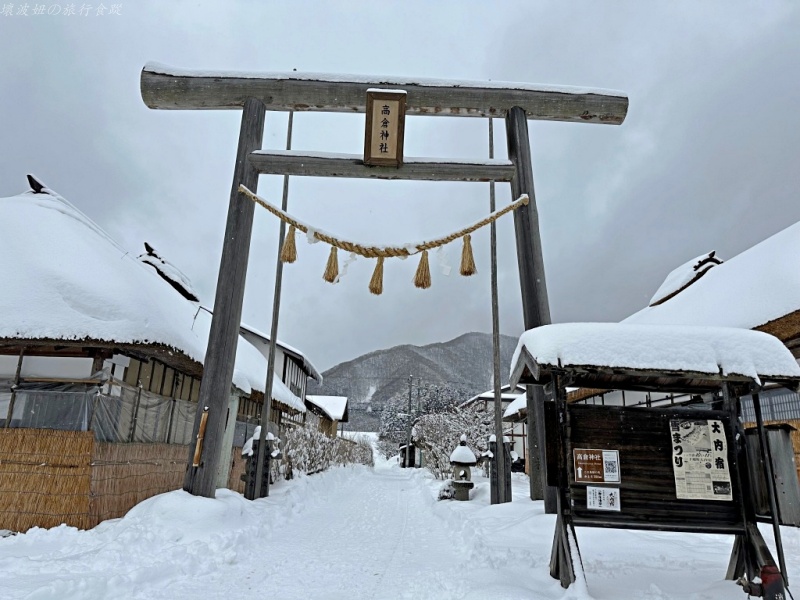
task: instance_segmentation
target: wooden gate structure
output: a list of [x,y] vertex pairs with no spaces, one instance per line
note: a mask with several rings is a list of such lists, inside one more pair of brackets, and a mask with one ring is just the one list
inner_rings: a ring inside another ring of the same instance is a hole
[[[767,481],[774,482],[769,448],[764,437],[759,397],[760,386],[771,383],[797,390],[800,380],[800,369],[791,353],[777,338],[754,331],[728,328],[644,326],[610,323],[574,323],[545,326],[522,335],[512,367],[511,382],[549,386],[556,401],[546,403],[548,457],[547,477],[558,490],[558,514],[549,571],[566,588],[584,574],[574,526],[704,533],[727,533],[735,536],[726,579],[737,580],[749,594],[775,600],[785,600],[785,586],[788,582],[779,527],[775,485],[767,485],[780,570],[758,528],[750,479],[751,463],[763,463]],[[567,386],[598,392],[612,390],[687,394],[701,403],[689,406],[633,407],[567,404]],[[752,395],[759,431],[760,451],[755,457],[746,444],[740,397]]]
[[[243,113],[210,334],[194,430],[197,436],[203,407],[209,407],[202,460],[194,467],[190,456],[183,488],[193,494],[213,498],[215,477],[221,454],[228,394],[231,385],[241,313],[255,204],[241,199],[240,184],[256,193],[259,174],[442,181],[509,182],[514,199],[527,194],[531,202],[514,213],[515,230],[525,329],[530,329],[550,322],[534,189],[527,119],[620,125],[627,114],[628,100],[626,94],[601,90],[505,83],[366,77],[342,75],[306,75],[299,73],[246,73],[189,71],[149,63],[142,69],[140,87],[145,105],[154,109],[242,109]],[[417,160],[406,156],[399,167],[366,165],[361,155],[335,155],[261,149],[266,111],[366,113],[368,89],[406,91],[405,116],[505,118],[509,160]],[[544,437],[543,413],[539,387],[528,386],[529,458],[533,471],[541,472],[545,446],[536,442]],[[555,493],[545,499],[554,513]],[[531,476],[532,498],[537,485]]]

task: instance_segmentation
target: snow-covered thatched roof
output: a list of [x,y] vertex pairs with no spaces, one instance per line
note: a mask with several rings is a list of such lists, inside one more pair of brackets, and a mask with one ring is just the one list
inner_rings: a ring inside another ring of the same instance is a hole
[[624,323],[668,325],[695,325],[737,327],[749,329],[758,328],[773,334],[785,341],[800,334],[800,318],[788,330],[776,321],[800,312],[800,223],[796,223],[736,256],[707,270],[702,277],[659,304],[645,308],[625,319]]
[[640,325],[621,323],[567,323],[538,327],[522,333],[512,361],[511,382],[548,383],[553,372],[568,371],[574,379],[571,384],[582,387],[625,388],[625,384],[636,384],[630,389],[661,388],[667,390],[685,390],[713,388],[723,379],[759,383],[763,380],[796,383],[800,378],[800,367],[792,355],[778,339],[763,332],[727,327],[707,327]]
[[[40,193],[28,192],[9,198],[0,198],[0,278],[5,284],[0,292],[0,338],[24,341],[81,341],[108,344],[123,348],[135,346],[160,349],[166,363],[171,358],[203,363],[212,318],[199,305],[184,298],[153,270],[121,247],[96,224],[64,198],[44,187]],[[254,347],[239,339],[233,384],[247,394],[253,390],[263,392],[266,378],[266,360]],[[304,404],[281,382],[276,380],[272,397],[299,411],[305,412]]]

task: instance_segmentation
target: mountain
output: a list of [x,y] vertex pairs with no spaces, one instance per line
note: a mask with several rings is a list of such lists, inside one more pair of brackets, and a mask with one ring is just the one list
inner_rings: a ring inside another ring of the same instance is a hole
[[[402,345],[369,353],[335,366],[323,373],[323,386],[310,383],[307,393],[314,394],[348,396],[350,421],[345,428],[356,431],[377,431],[380,414],[386,402],[395,397],[407,397],[409,386],[409,375],[413,375],[415,387],[420,380],[423,385],[447,385],[467,392],[471,396],[493,388],[492,353],[492,335],[473,331],[449,341],[422,346]],[[502,383],[507,383],[511,360],[517,341],[515,337],[500,335],[500,355]]]

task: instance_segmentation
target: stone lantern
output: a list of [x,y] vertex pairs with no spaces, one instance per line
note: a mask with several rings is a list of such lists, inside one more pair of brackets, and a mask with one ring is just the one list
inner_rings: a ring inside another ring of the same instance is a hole
[[452,483],[454,490],[454,499],[462,501],[469,500],[469,490],[473,488],[474,484],[471,480],[471,467],[478,463],[474,453],[466,446],[466,435],[462,435],[460,439],[460,443],[451,454],[450,458],[450,462],[453,467],[453,474]]

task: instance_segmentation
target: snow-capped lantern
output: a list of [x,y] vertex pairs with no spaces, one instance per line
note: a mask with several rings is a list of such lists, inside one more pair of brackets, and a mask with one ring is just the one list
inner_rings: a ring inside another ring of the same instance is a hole
[[456,500],[460,500],[464,501],[469,500],[469,490],[473,488],[474,484],[471,480],[471,467],[478,463],[474,453],[467,446],[466,435],[462,435],[459,444],[450,455],[450,462],[453,467],[453,475],[452,482],[455,492],[454,496]]

